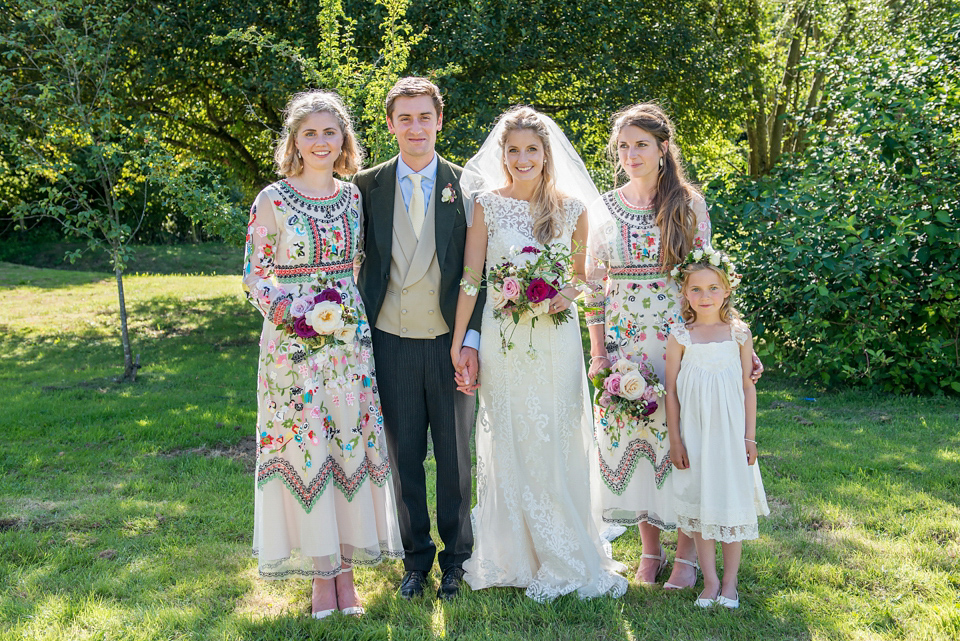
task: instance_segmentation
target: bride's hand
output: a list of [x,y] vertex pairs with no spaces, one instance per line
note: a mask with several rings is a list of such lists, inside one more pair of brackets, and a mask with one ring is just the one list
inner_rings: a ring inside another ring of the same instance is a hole
[[461,364],[460,366],[461,359],[460,357],[461,347],[455,344],[451,346],[450,353],[451,359],[455,370],[458,374],[461,373]]
[[549,314],[554,314],[559,313],[569,308],[571,303],[577,295],[578,291],[576,288],[568,286],[562,290],[550,300]]

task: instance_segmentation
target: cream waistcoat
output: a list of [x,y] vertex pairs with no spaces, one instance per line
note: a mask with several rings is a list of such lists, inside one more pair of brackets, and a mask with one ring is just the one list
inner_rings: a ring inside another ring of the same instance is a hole
[[436,253],[435,230],[435,199],[439,189],[435,186],[426,207],[424,223],[418,241],[404,203],[398,179],[395,189],[390,276],[384,300],[377,319],[376,329],[405,338],[432,339],[450,331],[440,312],[439,295],[441,276]]

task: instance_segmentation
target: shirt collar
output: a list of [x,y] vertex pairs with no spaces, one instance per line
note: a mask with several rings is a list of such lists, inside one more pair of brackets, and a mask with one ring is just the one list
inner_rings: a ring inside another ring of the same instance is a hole
[[435,152],[431,161],[425,168],[418,172],[413,171],[403,160],[402,157],[398,157],[397,174],[398,180],[401,180],[413,173],[418,173],[428,180],[435,181],[438,167],[438,156]]

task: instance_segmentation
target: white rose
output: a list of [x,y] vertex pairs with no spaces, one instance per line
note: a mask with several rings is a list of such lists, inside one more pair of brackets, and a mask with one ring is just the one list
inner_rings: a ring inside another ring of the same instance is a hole
[[710,264],[714,265],[715,266],[719,266],[721,261],[721,256],[719,253],[715,253],[710,256],[709,260]]
[[342,341],[348,345],[351,345],[354,341],[357,328],[357,324],[351,324],[345,325],[333,331],[334,338]]
[[527,311],[523,312],[520,318],[520,323],[525,323],[531,320],[535,317],[549,313],[550,304],[548,299],[535,304],[531,304],[531,308]]
[[699,261],[703,256],[704,251],[700,249],[696,249],[695,251],[694,249],[693,255],[694,261]]
[[305,314],[305,318],[308,324],[321,334],[330,334],[335,330],[343,327],[342,311],[340,305],[329,301],[321,301],[311,310]]
[[499,287],[494,287],[490,289],[491,293],[491,297],[494,309],[501,309],[507,304],[508,300],[503,294]]
[[535,254],[531,253],[521,253],[511,259],[511,263],[518,268],[524,267],[536,262],[539,257]]
[[623,374],[634,371],[638,370],[638,365],[629,360],[625,358],[622,358],[617,361],[613,367],[613,371]]
[[623,374],[620,383],[620,395],[629,400],[638,400],[643,394],[647,386],[642,376],[638,370],[633,370]]
[[535,316],[545,315],[549,313],[550,305],[550,299],[545,299],[537,303],[531,305],[531,310]]

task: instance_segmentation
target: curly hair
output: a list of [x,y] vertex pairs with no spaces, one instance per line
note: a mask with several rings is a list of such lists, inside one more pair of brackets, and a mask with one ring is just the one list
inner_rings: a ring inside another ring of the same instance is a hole
[[354,174],[360,169],[363,159],[363,151],[357,140],[348,111],[337,93],[322,91],[309,91],[295,94],[286,106],[283,130],[275,148],[274,157],[278,174],[287,177],[300,175],[303,171],[303,161],[298,155],[295,143],[297,134],[304,120],[313,113],[330,113],[337,119],[343,140],[339,155],[334,164],[333,170],[342,177]]

